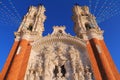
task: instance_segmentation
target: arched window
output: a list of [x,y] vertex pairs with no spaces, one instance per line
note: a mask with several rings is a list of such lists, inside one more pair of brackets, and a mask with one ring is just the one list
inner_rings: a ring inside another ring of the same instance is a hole
[[92,28],[90,24],[91,23],[85,23],[85,27],[87,31],[88,30]]

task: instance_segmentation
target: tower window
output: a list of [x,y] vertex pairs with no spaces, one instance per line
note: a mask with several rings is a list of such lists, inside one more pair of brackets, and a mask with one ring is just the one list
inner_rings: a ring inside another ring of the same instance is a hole
[[37,14],[35,12],[34,16],[35,18]]
[[37,14],[35,12],[34,17],[35,19],[37,15]]
[[33,27],[33,25],[29,25],[28,30],[32,31]]
[[86,30],[87,30],[91,29],[91,25],[89,23],[85,23]]
[[62,33],[62,30],[59,30],[59,33]]
[[61,73],[64,75],[61,75],[65,77],[66,71],[64,65],[62,65],[61,68]]

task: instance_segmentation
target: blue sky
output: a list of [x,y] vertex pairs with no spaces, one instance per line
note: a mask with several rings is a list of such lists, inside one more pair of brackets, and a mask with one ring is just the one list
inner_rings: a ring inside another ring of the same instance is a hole
[[39,6],[37,5],[42,4],[45,6],[46,10],[45,15],[46,13],[47,18],[45,22],[45,30],[44,35],[48,35],[47,34],[52,32],[52,27],[55,25],[59,25],[57,26],[64,25],[66,26],[66,32],[70,33],[71,35],[75,35],[75,33],[73,31],[73,22],[71,18],[72,18],[72,7],[73,7],[75,3],[77,3],[82,6],[85,5],[89,6],[90,7],[90,11],[95,15],[98,23],[102,30],[104,30],[104,39],[108,48],[115,63],[120,73],[120,51],[120,25],[119,27],[120,19],[120,7],[119,9],[120,4],[120,0],[68,0],[70,1],[66,0],[0,0],[0,39],[0,70],[1,70],[5,62],[11,48],[14,41],[14,32],[17,31],[18,28],[21,22],[23,17],[26,13],[28,10],[29,6],[33,5],[35,6]]

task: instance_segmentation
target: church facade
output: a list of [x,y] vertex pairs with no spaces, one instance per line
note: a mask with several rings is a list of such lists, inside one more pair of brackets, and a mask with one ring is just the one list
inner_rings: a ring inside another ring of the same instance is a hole
[[44,15],[45,9],[44,7],[45,6],[41,5],[37,7],[32,6],[30,7],[28,12],[24,17],[22,22],[17,32],[15,32],[15,40],[11,50],[4,66],[1,72],[0,73],[0,80],[119,80],[120,76],[118,71],[114,63],[106,46],[104,41],[103,32],[97,24],[97,23],[94,16],[89,12],[89,8],[87,6],[83,6],[75,5],[73,8],[73,14],[72,18],[74,22],[74,30],[77,36],[73,36],[65,32],[66,27],[64,26],[54,26],[53,28],[53,32],[47,36],[43,36],[42,34],[44,30],[44,22],[46,18],[45,13]]

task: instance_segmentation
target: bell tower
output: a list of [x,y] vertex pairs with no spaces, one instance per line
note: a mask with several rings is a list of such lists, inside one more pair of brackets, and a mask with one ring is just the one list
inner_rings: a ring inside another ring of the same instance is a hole
[[0,80],[23,80],[24,78],[25,73],[29,57],[31,49],[32,46],[30,44],[39,38],[43,37],[42,36],[42,34],[44,30],[44,22],[46,18],[45,14],[44,16],[45,9],[43,5],[39,5],[38,7],[31,6],[29,9],[28,13],[24,16],[23,21],[22,21],[20,26],[17,32],[13,33],[15,34],[15,40],[13,44],[12,48],[9,54],[6,62],[3,68],[2,73],[0,73]]
[[28,33],[32,33],[30,34],[34,33],[32,34],[36,33],[38,35],[40,36],[38,37],[42,37],[42,34],[44,30],[44,22],[46,18],[45,14],[44,16],[45,9],[43,5],[41,5],[37,7],[32,6],[30,7],[28,12],[24,17],[22,22],[18,30],[15,34],[21,34],[21,32]]
[[101,30],[99,26],[98,27],[97,23],[95,19],[95,16],[93,15],[89,12],[89,8],[86,6],[80,7],[82,6],[76,5],[73,8],[73,16],[72,16],[74,23],[74,30],[77,36],[78,37],[86,41],[87,41],[87,45],[88,53],[91,64],[93,71],[93,75],[94,73],[95,80],[118,80],[119,78],[119,74],[112,59],[108,50],[105,44],[103,36],[103,30]]
[[103,39],[103,35],[102,37],[103,31],[99,29],[101,28],[99,28],[95,19],[94,15],[93,15],[89,12],[89,8],[86,6],[80,7],[79,5],[75,5],[77,6],[74,6],[73,11],[73,16],[72,16],[74,23],[74,30],[77,36],[84,39],[85,40],[91,39],[92,38],[96,38]]

